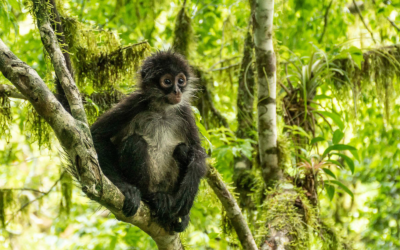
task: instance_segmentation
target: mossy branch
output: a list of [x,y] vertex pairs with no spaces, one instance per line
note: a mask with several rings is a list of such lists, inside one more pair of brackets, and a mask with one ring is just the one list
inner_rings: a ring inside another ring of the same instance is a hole
[[52,64],[54,68],[56,75],[59,80],[67,98],[71,111],[72,116],[76,119],[87,125],[87,120],[85,111],[81,100],[79,91],[71,74],[67,66],[64,56],[60,47],[58,41],[57,37],[51,26],[50,21],[48,6],[46,1],[38,1],[40,2],[33,1],[34,5],[34,9],[37,20],[37,25],[39,29],[42,42],[51,59]]
[[222,180],[219,174],[215,168],[210,165],[208,171],[206,178],[208,183],[215,193],[221,202],[225,209],[227,216],[230,220],[242,245],[243,249],[248,250],[256,250],[258,249],[252,234],[242,213],[235,199],[228,189],[224,182]]

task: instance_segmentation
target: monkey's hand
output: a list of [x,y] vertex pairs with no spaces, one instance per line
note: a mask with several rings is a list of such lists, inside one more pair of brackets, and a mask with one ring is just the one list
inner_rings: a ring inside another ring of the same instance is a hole
[[174,217],[172,213],[172,208],[174,204],[174,200],[172,196],[166,193],[158,192],[156,193],[152,193],[146,196],[144,200],[149,206],[151,210],[157,218],[158,221],[163,225],[167,225],[173,221]]
[[185,216],[177,218],[172,224],[172,227],[173,231],[178,232],[183,232],[187,227],[189,223],[190,219],[189,215],[185,215]]
[[125,198],[122,210],[123,214],[127,217],[133,216],[137,211],[140,205],[141,198],[141,194],[139,189],[136,188],[136,187],[129,184],[123,184],[125,185],[120,185],[119,190],[124,194]]
[[194,155],[193,150],[192,150],[184,143],[180,143],[182,144],[178,144],[174,150],[173,155],[173,157],[177,162],[180,168],[186,168],[193,159]]

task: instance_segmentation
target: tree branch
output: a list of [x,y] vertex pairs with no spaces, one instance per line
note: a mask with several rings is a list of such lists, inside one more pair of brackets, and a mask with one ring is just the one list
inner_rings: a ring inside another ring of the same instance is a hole
[[371,37],[376,45],[377,43],[374,37],[372,32],[369,28],[365,21],[359,8],[356,2],[354,1],[356,0],[353,0],[353,3],[356,9],[359,16],[360,16],[361,20],[363,23],[365,27],[368,31],[370,33]]
[[323,31],[319,40],[319,44],[320,43],[323,41],[324,35],[326,31],[328,24],[328,19],[329,11],[332,5],[333,1],[334,0],[331,0],[331,1],[328,6],[325,13],[324,20],[324,27]]
[[393,21],[388,17],[385,18],[390,22],[390,24],[398,31],[396,32],[400,32],[400,27],[398,27],[394,21]]
[[209,166],[208,172],[206,177],[208,183],[218,197],[224,207],[228,217],[230,220],[242,245],[243,249],[248,250],[256,250],[258,249],[251,232],[244,217],[243,216],[239,207],[235,199],[232,195],[214,167]]
[[18,91],[14,86],[4,84],[0,84],[0,95],[6,95],[8,97],[20,99],[26,100],[27,98],[19,92]]
[[37,18],[37,25],[39,29],[41,37],[42,42],[46,50],[50,56],[56,75],[60,82],[67,98],[71,111],[72,116],[76,119],[88,125],[85,111],[82,102],[79,91],[69,70],[66,61],[50,23],[50,18],[48,15],[47,2],[43,0],[39,2],[33,1],[35,13]]

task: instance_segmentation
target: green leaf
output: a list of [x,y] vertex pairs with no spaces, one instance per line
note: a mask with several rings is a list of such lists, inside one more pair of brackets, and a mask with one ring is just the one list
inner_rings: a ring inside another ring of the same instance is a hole
[[326,140],[322,137],[316,137],[311,140],[311,145],[322,141],[324,141]]
[[330,152],[334,150],[340,151],[345,150],[356,151],[357,149],[352,146],[343,144],[337,144],[333,145],[327,148],[324,152],[322,158],[323,158]]
[[350,150],[351,153],[355,158],[356,159],[359,161],[360,160],[358,154],[357,150]]
[[325,173],[329,175],[335,179],[336,179],[336,176],[335,175],[330,169],[326,168],[322,168]]
[[339,153],[335,153],[335,155],[337,155],[344,159],[344,160],[347,164],[352,173],[353,175],[354,173],[354,171],[355,167],[353,159],[352,160],[349,156]]
[[219,234],[215,232],[211,233],[209,233],[208,236],[210,239],[214,239],[218,237]]
[[336,180],[328,180],[330,181],[326,181],[326,182],[335,184],[340,187],[353,198],[354,198],[354,195],[352,191],[342,183]]
[[354,46],[353,46],[349,48],[348,51],[355,64],[357,65],[360,70],[362,68],[361,64],[364,60],[363,54],[361,50],[361,49],[358,48]]
[[326,160],[326,162],[333,164],[341,168],[343,168],[342,164],[339,162],[335,160]]
[[213,150],[213,146],[209,138],[210,138],[210,136],[208,132],[200,121],[196,121],[196,124],[199,130],[200,134],[204,137],[207,142],[208,146],[208,149],[210,150],[210,154]]
[[332,140],[333,144],[337,144],[343,139],[344,135],[344,134],[341,130],[337,129],[337,131],[336,129],[333,135],[333,139]]
[[332,200],[334,196],[335,192],[335,187],[331,185],[327,184],[326,186],[325,184],[325,188],[327,192],[329,199]]
[[86,97],[85,99],[87,103],[89,103],[94,107],[96,111],[96,115],[99,115],[99,111],[100,109],[97,104],[92,101],[91,99]]
[[325,116],[323,117],[328,117],[332,119],[335,124],[343,131],[345,127],[345,126],[342,120],[341,121],[341,117],[337,114],[325,111],[313,111]]

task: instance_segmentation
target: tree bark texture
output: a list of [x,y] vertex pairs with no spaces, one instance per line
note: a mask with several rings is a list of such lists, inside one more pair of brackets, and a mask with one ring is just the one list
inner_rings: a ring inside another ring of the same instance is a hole
[[208,183],[218,197],[225,209],[227,216],[232,224],[235,230],[242,245],[243,249],[248,250],[256,250],[258,249],[251,232],[243,215],[235,199],[229,191],[226,186],[217,172],[215,168],[211,167],[210,166],[206,177]]
[[271,185],[273,182],[282,178],[282,172],[279,168],[278,163],[276,113],[276,59],[273,47],[273,24],[274,4],[274,0],[256,0],[255,5],[253,19],[253,23],[258,79],[258,101],[257,105],[258,119],[259,154],[263,177],[267,185]]

